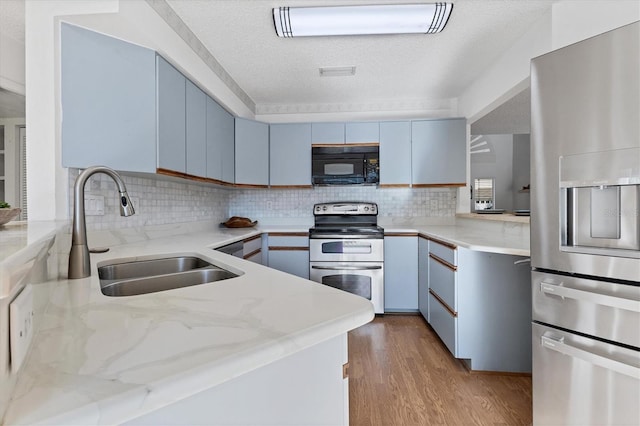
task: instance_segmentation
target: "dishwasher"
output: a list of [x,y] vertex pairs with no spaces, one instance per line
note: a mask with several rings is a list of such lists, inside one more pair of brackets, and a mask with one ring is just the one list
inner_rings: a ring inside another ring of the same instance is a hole
[[238,242],[233,243],[214,249],[217,251],[219,251],[236,257],[243,258],[244,243],[242,241],[238,241]]

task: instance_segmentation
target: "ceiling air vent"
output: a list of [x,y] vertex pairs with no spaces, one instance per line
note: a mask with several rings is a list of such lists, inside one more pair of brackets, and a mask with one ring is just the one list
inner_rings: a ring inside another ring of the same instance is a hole
[[321,77],[342,76],[351,76],[355,75],[356,70],[356,66],[349,66],[345,67],[325,67],[319,68],[319,73]]

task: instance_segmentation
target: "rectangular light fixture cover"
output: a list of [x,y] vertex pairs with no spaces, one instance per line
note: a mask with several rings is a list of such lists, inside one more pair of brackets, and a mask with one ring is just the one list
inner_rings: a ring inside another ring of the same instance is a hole
[[432,4],[383,5],[351,6],[319,7],[282,7],[273,9],[273,18],[277,35],[281,37],[316,36],[348,35],[391,34],[421,33],[426,34],[439,32],[443,30],[448,20],[453,7],[452,3],[434,3]]

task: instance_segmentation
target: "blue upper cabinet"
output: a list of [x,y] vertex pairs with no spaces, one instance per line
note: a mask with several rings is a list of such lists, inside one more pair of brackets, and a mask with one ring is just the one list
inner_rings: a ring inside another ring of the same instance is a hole
[[207,97],[204,92],[197,87],[192,82],[187,80],[186,83],[186,172],[190,175],[204,177],[207,172],[207,160],[206,117]]
[[380,167],[381,171],[380,176],[380,186],[409,187],[411,183],[411,155],[411,121],[397,121],[393,122],[380,122]]
[[345,125],[345,143],[378,143],[380,138],[379,129],[379,122],[347,122]]
[[246,185],[256,187],[267,187],[269,183],[269,125],[265,123],[239,118],[235,118],[235,183],[241,185]]
[[412,186],[466,186],[466,121],[463,117],[458,119],[412,121]]
[[270,151],[270,184],[272,187],[277,186],[297,186],[311,187],[311,129],[312,125],[308,123],[299,123],[294,124],[274,124],[270,125],[270,135],[269,139]]
[[345,144],[345,123],[311,123],[312,140],[312,144]]
[[155,52],[145,48],[81,28],[63,23],[61,27],[61,88],[62,110],[62,166],[83,168],[95,165],[104,165],[123,171],[156,172],[156,121]]
[[165,60],[157,55],[157,95],[158,157],[158,168],[185,173],[186,169],[186,78]]
[[207,172],[206,177],[219,181],[230,183],[234,182],[235,167],[234,138],[234,117],[212,99],[207,96],[206,140],[207,138]]

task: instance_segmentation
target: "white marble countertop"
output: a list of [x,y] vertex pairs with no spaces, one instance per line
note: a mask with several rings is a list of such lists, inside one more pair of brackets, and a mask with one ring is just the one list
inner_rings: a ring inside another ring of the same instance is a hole
[[395,233],[416,233],[425,237],[437,239],[451,244],[473,250],[502,254],[525,256],[530,256],[530,245],[529,224],[505,221],[500,222],[459,218],[454,225],[434,225],[422,223],[409,219],[396,219],[389,221],[382,220],[378,222],[384,229],[386,234]]
[[41,222],[13,221],[0,226],[0,262],[4,261],[35,242],[36,242],[54,233],[68,222],[45,221]]
[[[85,279],[59,281],[33,286],[52,285],[50,302],[34,340],[31,351],[21,369],[4,418],[4,424],[111,424],[123,422],[187,397],[365,324],[374,317],[372,304],[366,299],[215,251],[210,248],[260,233],[265,230],[252,228],[239,230],[215,230],[135,242],[112,247],[108,253],[92,255],[92,276]],[[124,297],[108,297],[101,294],[97,266],[112,259],[151,256],[159,254],[194,254],[242,276],[224,281],[138,296]],[[278,227],[279,232],[292,229]]]
[[[373,318],[372,305],[365,299],[212,250],[217,247],[262,233],[308,231],[307,225],[271,226],[242,229],[209,228],[204,231],[169,236],[166,229],[147,231],[122,230],[107,232],[95,239],[112,249],[106,254],[92,254],[92,276],[87,279],[51,281],[51,299],[29,356],[22,368],[4,419],[5,424],[94,424],[123,422],[177,401],[367,323]],[[241,275],[233,279],[141,296],[108,297],[101,294],[96,267],[112,259],[141,257],[167,254],[194,254]],[[529,236],[516,226],[508,223],[498,232],[488,232],[486,226],[434,225],[415,223],[410,220],[381,223],[387,233],[414,233],[475,250],[524,256],[529,256]]]
[[521,256],[530,256],[529,237],[516,234],[509,234],[493,232],[488,232],[484,229],[476,229],[467,227],[434,225],[434,226],[422,225],[424,226],[410,227],[405,228],[399,227],[393,227],[385,228],[385,232],[389,233],[393,232],[402,233],[417,233],[428,238],[430,237],[436,239],[461,247],[478,251]]

